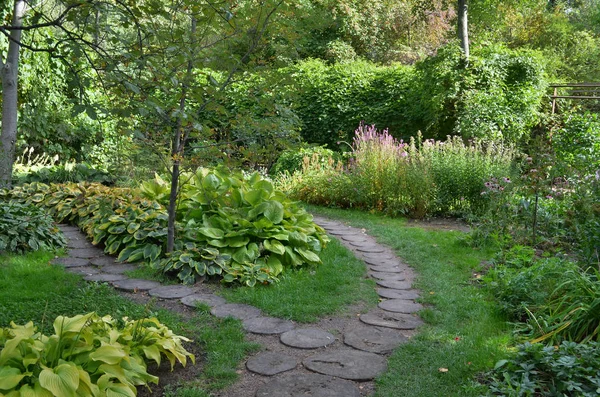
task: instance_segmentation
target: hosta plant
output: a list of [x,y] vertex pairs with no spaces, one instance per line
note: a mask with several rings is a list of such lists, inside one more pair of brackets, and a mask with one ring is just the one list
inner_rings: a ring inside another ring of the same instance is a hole
[[313,223],[311,215],[281,192],[274,189],[272,184],[256,173],[248,176],[222,168],[202,169],[184,176],[177,214],[175,251],[167,256],[164,252],[165,238],[167,231],[167,212],[165,208],[169,190],[168,183],[157,176],[154,180],[144,182],[139,189],[111,188],[98,184],[78,184],[46,185],[39,183],[26,184],[9,191],[0,191],[0,198],[13,202],[23,202],[45,208],[57,221],[77,224],[92,238],[94,244],[103,244],[107,253],[118,255],[118,260],[131,262],[146,261],[162,271],[174,273],[185,283],[193,283],[201,276],[220,276],[224,282],[239,282],[248,286],[276,281],[284,269],[320,263],[319,253],[328,240],[324,230]]
[[[177,271],[179,278],[188,283],[193,282],[197,276],[222,274],[225,282],[239,281],[252,287],[257,282],[266,283],[275,281],[284,268],[292,268],[304,265],[316,265],[320,263],[319,253],[328,240],[324,230],[312,221],[312,216],[281,192],[275,189],[270,181],[263,179],[257,172],[246,177],[240,172],[232,172],[223,167],[212,169],[201,168],[196,173],[183,176],[188,182],[183,186],[178,211],[178,218],[182,226],[176,252],[155,264],[164,271]],[[165,190],[168,183],[157,177],[153,182],[146,182],[142,187],[145,196],[151,199],[166,200]]]
[[15,202],[4,202],[0,197],[0,252],[6,251],[9,252],[21,253],[28,251],[42,249],[57,249],[65,246],[66,242],[64,237],[53,223],[52,219],[43,209],[30,204]]
[[154,318],[133,321],[124,317],[120,323],[109,316],[101,317],[94,312],[69,318],[58,316],[53,323],[55,334],[48,336],[39,333],[31,322],[23,326],[11,323],[11,327],[2,329],[0,336],[0,395],[13,396],[59,397],[76,396],[137,396],[137,386],[146,386],[150,383],[158,383],[158,378],[147,372],[147,363],[153,361],[159,364],[163,355],[169,360],[172,368],[178,362],[185,366],[188,358],[195,362],[194,356],[181,345],[187,338],[176,335]]

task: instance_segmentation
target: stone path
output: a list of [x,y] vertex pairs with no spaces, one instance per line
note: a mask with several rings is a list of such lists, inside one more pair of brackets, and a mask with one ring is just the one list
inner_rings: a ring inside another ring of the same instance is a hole
[[411,288],[415,275],[412,269],[395,256],[391,249],[379,244],[362,230],[316,216],[315,221],[367,264],[367,277],[372,277],[378,286],[376,290],[381,299],[378,307],[365,314],[343,318],[325,319],[312,326],[299,326],[291,321],[266,316],[258,309],[249,305],[227,303],[223,298],[196,287],[177,285],[162,285],[158,282],[127,277],[124,272],[135,269],[134,265],[120,264],[87,241],[77,227],[62,225],[60,227],[68,241],[68,257],[53,260],[54,264],[64,266],[67,271],[80,274],[88,281],[110,282],[117,289],[129,292],[143,292],[160,299],[177,300],[191,308],[200,303],[209,306],[213,315],[219,317],[232,317],[240,319],[249,337],[265,346],[265,350],[249,358],[246,364],[246,371],[242,370],[240,382],[218,395],[225,397],[279,396],[284,397],[312,396],[317,397],[341,397],[370,395],[374,388],[373,380],[387,369],[386,355],[410,338],[422,322],[415,313],[423,307],[414,301],[419,297],[419,292]]

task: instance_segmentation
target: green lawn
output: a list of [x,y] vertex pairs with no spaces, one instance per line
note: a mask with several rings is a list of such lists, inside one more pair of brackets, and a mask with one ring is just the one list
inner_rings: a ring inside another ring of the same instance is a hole
[[473,272],[479,268],[481,261],[488,259],[493,255],[493,249],[475,249],[468,246],[461,239],[464,233],[458,232],[425,230],[420,228],[406,226],[406,221],[354,211],[308,207],[312,211],[331,218],[343,220],[354,226],[366,228],[378,241],[395,249],[398,255],[414,268],[418,274],[417,287],[423,292],[421,301],[431,307],[420,313],[427,323],[413,340],[396,350],[390,358],[388,371],[377,380],[377,396],[385,397],[396,396],[424,397],[439,396],[478,396],[485,392],[474,380],[477,374],[491,369],[497,361],[505,357],[507,348],[511,341],[510,330],[490,294],[473,279]]
[[374,307],[378,301],[373,280],[365,279],[366,269],[365,264],[359,260],[336,240],[332,239],[321,255],[323,264],[314,268],[306,268],[290,272],[277,284],[252,288],[246,287],[236,287],[223,289],[222,294],[228,301],[245,303],[258,307],[272,316],[289,319],[301,322],[314,322],[326,315],[341,314],[348,305],[360,302],[367,308]]

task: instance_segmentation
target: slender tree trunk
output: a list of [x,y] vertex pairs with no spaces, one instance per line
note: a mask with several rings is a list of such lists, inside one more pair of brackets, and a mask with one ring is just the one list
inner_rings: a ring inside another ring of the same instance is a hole
[[468,9],[467,0],[458,0],[458,22],[457,27],[458,37],[461,43],[461,47],[467,60],[469,57],[469,48],[468,25]]
[[[0,69],[2,88],[2,126],[0,134],[0,187],[10,187],[11,184],[17,134],[18,106],[18,75],[20,48],[21,34],[21,30],[12,30],[10,35],[11,39],[9,43],[7,56],[5,61],[0,57]],[[25,13],[26,5],[24,0],[14,0],[12,26],[17,27],[22,26],[22,19]]]
[[[180,102],[180,111],[175,133],[172,143],[172,149],[171,153],[173,162],[171,186],[170,190],[168,212],[167,245],[167,253],[173,252],[174,248],[176,215],[180,173],[181,160],[184,152],[186,140],[183,130],[184,126],[183,120],[185,113],[186,103],[188,90],[188,86],[192,78],[193,64],[194,64],[193,53],[190,52],[185,78],[182,84]],[[196,31],[196,19],[192,16],[190,40],[190,48],[194,48],[194,44]]]

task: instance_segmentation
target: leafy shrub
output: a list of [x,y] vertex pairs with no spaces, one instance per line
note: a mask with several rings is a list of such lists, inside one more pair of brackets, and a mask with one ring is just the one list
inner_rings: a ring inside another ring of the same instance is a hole
[[57,249],[65,246],[66,242],[63,235],[53,223],[52,218],[47,214],[43,208],[36,207],[35,205],[15,202],[5,202],[0,198],[0,252],[4,251],[11,252],[21,253],[32,250],[45,249]]
[[269,172],[273,175],[277,175],[286,172],[292,174],[296,171],[302,170],[305,157],[312,159],[314,155],[318,156],[319,161],[324,164],[328,162],[330,158],[337,162],[341,160],[341,156],[338,152],[328,149],[323,146],[313,146],[315,147],[310,147],[295,149],[289,149],[282,152]]
[[594,174],[600,167],[600,120],[597,114],[588,113],[583,115],[571,114],[566,117],[561,127],[552,134],[552,144],[557,157],[561,161],[557,164],[562,167],[566,166],[569,167],[571,172],[575,171],[579,173],[588,174]]
[[[531,318],[531,314],[541,318],[561,281],[563,275],[568,271],[578,271],[577,264],[556,258],[550,258],[533,261],[528,252],[520,255],[510,257],[490,270],[484,279],[498,300],[505,313],[513,320],[526,322],[530,320],[533,325],[536,320]],[[534,333],[539,334],[540,328],[534,325]]]
[[544,95],[546,83],[539,54],[534,52],[511,50],[497,46],[476,48],[469,60],[469,66],[465,67],[459,46],[450,45],[440,50],[436,56],[427,58],[416,66],[418,78],[411,103],[414,104],[407,110],[412,116],[414,125],[428,136],[440,138],[450,134],[456,134],[466,138],[502,139],[506,141],[515,143],[528,134],[531,128],[536,125],[540,118],[539,107]]
[[169,360],[172,370],[177,361],[185,366],[189,357],[195,363],[195,357],[183,347],[182,342],[190,339],[176,335],[154,318],[136,320],[122,319],[122,324],[108,316],[100,317],[94,312],[69,318],[60,316],[54,320],[55,335],[47,336],[38,332],[32,322],[22,326],[11,323],[11,328],[4,328],[0,334],[0,392],[14,395],[57,396],[137,396],[136,386],[158,383],[158,378],[147,373],[147,363],[153,361],[159,365],[163,356]]
[[[252,287],[257,282],[274,282],[284,268],[295,268],[304,264],[315,265],[321,263],[318,254],[328,240],[323,229],[313,223],[311,215],[279,191],[275,190],[271,182],[261,178],[258,172],[245,177],[241,172],[233,173],[223,167],[213,169],[200,169],[195,174],[184,176],[189,182],[183,186],[177,214],[182,224],[182,233],[174,253],[157,266],[165,272],[175,271],[184,282],[193,282],[197,276],[222,274],[225,282],[239,281]],[[159,178],[143,184],[142,188],[146,197],[162,200],[166,205],[168,184]]]
[[84,182],[97,182],[109,185],[113,184],[115,180],[108,172],[96,169],[85,163],[66,163],[59,165],[55,165],[48,167],[44,167],[29,171],[27,170],[15,174],[15,184],[20,184],[36,182],[47,183]]
[[518,346],[516,357],[498,362],[490,375],[491,379],[489,386],[490,394],[506,396],[596,396],[600,394],[600,346],[595,342],[584,344],[579,344],[571,342],[562,342],[559,347],[528,343]]

